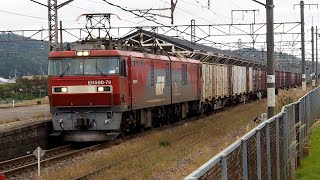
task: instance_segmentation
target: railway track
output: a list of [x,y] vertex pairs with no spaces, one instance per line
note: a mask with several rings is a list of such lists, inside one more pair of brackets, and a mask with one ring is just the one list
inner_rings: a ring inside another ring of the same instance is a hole
[[[153,151],[163,146],[159,144],[159,145],[154,146],[144,150],[145,151],[138,152],[129,157],[124,158],[112,163],[105,166],[99,168],[86,174],[73,178],[73,180],[81,180],[92,179],[92,176],[101,172],[106,169],[108,169],[119,164],[127,162],[131,160],[132,159],[145,154]],[[180,136],[172,139],[167,142],[172,143],[173,143],[176,141],[177,141],[181,140],[206,129],[212,128],[216,125],[214,124],[210,126],[206,126],[193,131]],[[140,171],[153,165],[153,163],[152,163],[145,166],[138,170]],[[198,117],[193,117],[195,118],[190,118],[188,121],[194,120],[200,118]],[[161,127],[160,131],[161,130],[163,130],[172,127]],[[189,147],[184,147],[183,147],[183,148],[177,150],[178,152]],[[172,124],[175,126],[179,125],[179,123],[174,123],[176,124]],[[209,137],[205,137],[204,139],[206,139],[211,136],[207,136]],[[195,143],[199,143],[197,142],[192,142]],[[187,145],[189,146],[191,144]],[[136,173],[138,172],[133,172]]]
[[[41,161],[41,166],[44,167],[49,166],[57,162],[70,158],[80,155],[87,152],[93,151],[112,146],[114,142],[107,142],[105,143],[99,144],[87,147],[80,149],[75,149],[70,145],[68,145],[48,150],[47,150],[45,155]],[[35,170],[37,167],[37,161],[36,157],[32,154],[13,159],[1,162],[0,163],[0,174],[4,174],[7,177],[11,177],[19,175],[23,173],[29,172]]]
[[[92,179],[93,176],[101,172],[114,166],[116,166],[122,163],[129,161],[132,159],[145,154],[153,151],[161,147],[163,145],[156,145],[156,146],[143,150],[145,151],[138,152],[129,157],[124,158],[112,163],[99,168],[95,170],[74,178],[72,179],[75,180],[81,180]],[[170,126],[162,126],[155,129],[153,130],[158,131],[166,130],[166,129],[181,125],[181,123],[185,123],[190,121],[194,121],[200,119],[211,116],[215,114],[220,112],[227,111],[232,108],[243,105],[241,103],[235,105],[226,107],[222,109],[215,110],[214,112],[208,112],[208,113],[197,116],[195,116],[183,121],[179,121],[169,125]],[[175,142],[183,139],[207,129],[213,128],[217,125],[213,124],[212,125],[203,127],[175,138],[172,139],[167,142],[171,143],[171,144]],[[134,134],[134,138],[133,136],[129,137],[125,137],[128,139],[131,139],[148,134],[149,133],[154,133],[154,131],[147,131],[142,133]],[[148,166],[150,166],[155,165],[153,163],[149,164],[148,164],[140,169],[136,172],[133,173],[133,174],[144,169],[149,168]],[[186,147],[182,147],[178,149],[177,150],[177,151],[181,151],[188,148],[190,144]],[[211,135],[205,137],[203,137],[203,140],[207,139],[211,137]],[[199,141],[197,142],[192,142],[192,144],[196,144],[200,142]],[[129,175],[128,178],[130,178]]]
[[[92,152],[101,149],[105,149],[117,144],[119,144],[132,139],[143,136],[150,133],[152,133],[155,131],[145,131],[141,133],[134,134],[120,138],[113,141],[103,143],[87,147],[80,149],[75,149],[70,145],[68,145],[48,150],[47,149],[45,155],[40,162],[41,167],[47,167],[61,161],[84,154],[88,152]],[[7,177],[13,177],[18,176],[24,173],[34,171],[36,170],[38,165],[36,157],[32,154],[1,162],[0,163],[0,174],[4,174]],[[168,126],[162,126],[154,130],[160,131],[167,129],[173,126],[177,126],[181,123],[179,121]],[[78,178],[82,179],[87,177],[101,170],[101,169],[89,174]],[[192,117],[188,121],[197,119],[200,117]],[[146,152],[151,151],[158,147],[155,147],[145,151]],[[114,164],[121,163],[119,162],[115,162]],[[194,131],[188,135],[195,133]]]
[[[154,133],[156,131],[160,131],[177,126],[183,123],[203,118],[215,114],[212,112],[207,114],[194,117],[188,118],[188,120],[176,122],[172,124],[164,126],[159,127],[151,131],[145,131],[141,133],[134,134],[108,142],[80,149],[75,149],[70,145],[63,146],[55,149],[47,150],[45,155],[41,161],[41,167],[47,167],[61,161],[84,154],[88,152],[92,152],[101,149],[105,149],[114,145],[119,144],[132,139],[143,136],[150,133]],[[0,174],[3,174],[7,177],[14,177],[27,172],[33,171],[37,169],[37,160],[33,154],[29,155],[6,161],[0,162]],[[126,158],[100,168],[95,171],[89,173],[75,178],[73,179],[87,179],[99,172],[126,161],[129,160]],[[204,129],[210,128],[212,126],[207,126],[181,136],[174,139],[170,140],[170,143],[189,136],[198,132]],[[132,158],[139,156],[142,154],[150,152],[160,147],[160,145],[155,146],[133,155]],[[232,107],[227,107],[223,109],[215,112],[215,113],[227,110]],[[240,104],[233,106],[234,107],[240,105]]]
[[[75,157],[86,153],[108,148],[114,145],[142,136],[146,134],[151,133],[150,131],[144,131],[146,132],[134,134],[117,139],[113,141],[106,142],[99,144],[87,147],[80,149],[76,149],[69,145],[64,146],[48,150],[46,150],[46,153],[40,162],[41,167],[47,167],[61,161]],[[32,154],[1,162],[0,163],[0,174],[4,174],[7,177],[13,177],[18,176],[24,173],[29,172],[36,170],[38,165],[36,157]],[[158,130],[164,129],[169,127],[163,127]]]

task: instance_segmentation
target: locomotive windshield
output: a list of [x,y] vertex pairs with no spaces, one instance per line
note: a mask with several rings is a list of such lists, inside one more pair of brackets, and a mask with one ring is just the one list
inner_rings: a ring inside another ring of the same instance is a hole
[[85,75],[110,75],[119,74],[119,58],[113,57],[110,57],[106,58],[96,58],[80,59],[68,58],[53,60],[49,60],[49,69],[48,74],[52,76]]

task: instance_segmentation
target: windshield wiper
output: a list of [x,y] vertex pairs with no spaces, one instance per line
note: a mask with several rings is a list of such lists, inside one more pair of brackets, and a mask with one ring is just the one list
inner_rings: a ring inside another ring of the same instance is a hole
[[66,70],[63,71],[60,75],[60,77],[63,77],[65,74],[70,68],[69,63],[68,66],[66,69]]
[[101,75],[105,76],[107,75],[103,73],[97,65],[96,68],[99,72]]

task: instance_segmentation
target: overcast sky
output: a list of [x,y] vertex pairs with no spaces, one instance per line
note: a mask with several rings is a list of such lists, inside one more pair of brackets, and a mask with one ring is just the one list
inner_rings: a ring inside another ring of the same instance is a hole
[[[251,0],[211,0],[211,7],[209,11],[207,7],[208,0],[179,0],[174,14],[175,20],[175,25],[182,25],[190,24],[190,19],[195,19],[196,24],[224,24],[231,23],[231,10],[255,9],[259,10],[256,17],[256,22],[265,22],[265,8]],[[2,0],[2,5],[0,8],[0,30],[6,31],[7,30],[36,29],[47,28],[47,8],[34,3],[29,0]],[[76,20],[79,15],[86,13],[103,13],[107,12],[116,14],[120,19],[113,17],[111,20],[112,26],[131,26],[154,25],[154,23],[146,21],[131,14],[123,11],[118,8],[110,6],[101,0],[77,0],[64,7],[59,10],[59,20],[63,21],[64,28],[73,27],[84,27],[84,19]],[[299,6],[294,7],[294,4],[299,4],[300,0],[274,0],[275,7],[274,12],[275,22],[298,22],[300,13]],[[124,8],[131,9],[142,8],[146,9],[153,8],[164,8],[170,6],[170,0],[110,0],[108,1],[121,6]],[[307,6],[305,10],[306,29],[310,29],[313,21],[314,26],[319,25],[319,10],[315,5],[310,8]],[[253,12],[244,13],[234,12],[234,23],[253,23]],[[165,18],[157,18],[156,21],[166,25],[170,25],[170,20]],[[320,1],[315,0],[305,0],[305,4],[315,4]],[[165,12],[156,12],[164,15],[170,15],[169,11]],[[46,5],[48,0],[36,0]],[[58,0],[59,4],[67,0]],[[307,41],[311,36],[306,36]],[[305,32],[309,35],[309,31]],[[260,2],[265,3],[265,1]]]
[[[260,11],[257,15],[257,21],[264,22],[265,20],[265,8],[262,6],[250,0],[211,0],[211,10],[207,9],[208,0],[178,0],[177,7],[175,13],[175,24],[189,24],[191,19],[195,19],[198,24],[231,23],[231,10],[248,9],[259,9]],[[28,0],[2,0],[3,4],[0,8],[0,30],[26,29],[40,29],[47,26],[47,9]],[[67,27],[76,26],[80,26],[76,20],[79,15],[86,13],[97,13],[110,12],[118,15],[123,20],[113,19],[113,23],[114,23],[120,26],[129,26],[146,25],[151,23],[146,22],[138,23],[143,20],[133,16],[115,7],[110,6],[101,0],[75,0],[75,1],[64,7],[59,10],[59,20],[62,20]],[[299,4],[299,0],[274,0],[275,7],[274,11],[275,17],[275,22],[294,21],[299,21],[299,9],[298,5],[294,10],[294,4]],[[125,8],[130,9],[143,8],[147,9],[152,8],[160,8],[169,7],[170,0],[109,0],[109,2],[120,5]],[[319,11],[315,6],[310,8],[306,7],[306,15],[305,15],[307,26],[311,26],[313,15],[314,19],[315,26],[319,20]],[[237,22],[246,23],[244,22],[251,23],[253,19],[252,12],[244,13],[239,12],[234,14]],[[158,17],[157,21],[169,25],[171,20]],[[317,0],[306,0],[305,4],[317,3]],[[48,0],[36,0],[46,5]],[[159,12],[164,15],[170,15],[169,11],[167,12]],[[59,4],[67,0],[58,0],[58,4]],[[19,14],[21,15],[15,15],[14,13]]]

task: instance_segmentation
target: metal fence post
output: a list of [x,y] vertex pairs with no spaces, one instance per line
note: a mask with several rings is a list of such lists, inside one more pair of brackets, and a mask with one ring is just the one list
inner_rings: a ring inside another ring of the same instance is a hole
[[277,176],[277,180],[280,180],[280,136],[279,138],[280,133],[279,122],[279,118],[276,118],[276,162]]
[[301,102],[297,103],[299,104],[299,111],[298,113],[300,126],[299,129],[299,138],[298,136],[299,140],[299,164],[301,163],[301,159],[303,158],[303,154],[302,152],[304,143],[302,138],[303,136],[303,129],[304,125],[302,121],[302,104]]
[[260,130],[259,128],[256,132],[256,143],[257,149],[256,147],[257,157],[257,174],[258,180],[261,180],[261,138],[260,140],[261,134]]
[[247,155],[248,155],[247,152],[247,139],[244,138],[240,141],[242,141],[242,160],[243,176],[243,180],[248,180],[248,170]]
[[268,180],[271,180],[271,160],[270,145],[270,126],[268,122],[266,125],[266,135],[267,151],[267,170]]
[[305,145],[306,141],[306,137],[308,136],[308,124],[307,113],[306,115],[307,111],[306,109],[307,107],[306,98],[304,98],[303,101],[304,105],[303,112],[304,119],[303,117],[305,126],[304,129],[304,133],[303,142]]
[[228,175],[227,168],[227,156],[228,155],[225,154],[221,155],[221,180],[227,180],[228,178],[227,173]]
[[292,128],[293,135],[292,135],[290,143],[290,154],[291,172],[291,177],[294,178],[295,176],[295,170],[297,167],[297,163],[296,165],[297,159],[297,154],[296,149],[297,151],[296,134],[296,105],[294,104],[292,104],[292,119],[289,120],[293,122],[291,122],[293,126],[289,128]]
[[283,125],[284,123],[283,132],[283,150],[284,148],[283,157],[284,161],[283,168],[284,175],[284,179],[287,179],[287,171],[288,155],[288,114],[287,109],[286,109],[283,116]]

